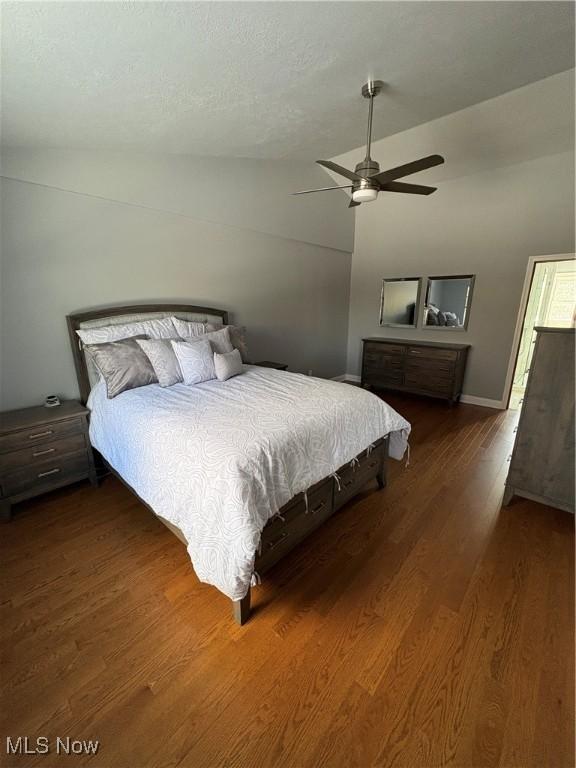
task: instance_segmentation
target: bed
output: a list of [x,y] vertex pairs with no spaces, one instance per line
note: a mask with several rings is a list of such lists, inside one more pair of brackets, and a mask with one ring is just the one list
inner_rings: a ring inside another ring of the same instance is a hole
[[225,325],[228,321],[227,311],[186,305],[168,304],[109,308],[71,314],[67,319],[81,397],[90,409],[90,439],[103,461],[157,516],[186,545],[199,580],[213,585],[231,599],[236,620],[242,625],[249,618],[251,588],[263,574],[375,478],[382,489],[386,481],[386,461],[388,454],[399,460],[404,453],[411,425],[376,396],[357,387],[273,369],[244,364],[243,373],[225,382],[214,380],[191,386],[179,384],[164,388],[153,384],[128,391],[108,400],[104,384],[90,371],[77,331],[157,317],[177,317],[183,320]]

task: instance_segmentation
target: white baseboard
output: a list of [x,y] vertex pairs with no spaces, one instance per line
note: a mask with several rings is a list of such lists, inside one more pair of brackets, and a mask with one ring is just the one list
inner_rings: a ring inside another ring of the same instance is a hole
[[[483,408],[495,408],[501,411],[505,409],[506,407],[502,400],[491,400],[486,397],[477,397],[474,395],[460,395],[460,402],[469,405],[479,405]],[[344,373],[339,376],[333,376],[331,381],[352,381],[355,383],[359,383],[362,379],[354,373]]]
[[[462,394],[460,398],[461,403],[475,405],[488,408],[497,409],[505,409],[505,405],[503,401]],[[332,378],[332,380],[340,382],[351,381],[349,382],[359,383],[362,378],[358,375],[347,373]]]
[[475,405],[495,409],[505,409],[505,404],[500,400],[496,400],[478,397],[475,396],[462,394],[460,398],[460,402],[467,404]]
[[332,378],[332,380],[340,382],[350,381],[351,382],[358,383],[361,381],[361,377],[353,374],[346,373]]

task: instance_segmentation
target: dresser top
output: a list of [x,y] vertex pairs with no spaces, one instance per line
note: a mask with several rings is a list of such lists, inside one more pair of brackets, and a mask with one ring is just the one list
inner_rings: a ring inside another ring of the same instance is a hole
[[551,333],[563,333],[574,334],[576,330],[574,327],[553,327],[535,326],[534,329],[535,331],[540,333],[544,332]]
[[366,337],[361,340],[365,342],[391,343],[409,346],[419,346],[441,348],[447,348],[457,350],[461,350],[469,348],[470,344],[461,344],[448,342],[426,341],[402,338],[376,337]]
[[89,411],[77,401],[70,400],[62,402],[60,406],[53,407],[37,406],[10,411],[0,412],[0,434],[3,434],[32,427],[64,420],[75,417],[86,415]]

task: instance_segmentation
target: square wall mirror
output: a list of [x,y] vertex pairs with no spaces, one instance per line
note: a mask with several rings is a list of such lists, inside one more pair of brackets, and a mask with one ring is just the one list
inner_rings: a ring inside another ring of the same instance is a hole
[[475,275],[461,275],[457,276],[428,277],[422,323],[423,329],[466,330],[468,323]]
[[421,288],[421,278],[404,278],[388,279],[384,278],[382,282],[380,313],[380,325],[396,327],[416,327]]

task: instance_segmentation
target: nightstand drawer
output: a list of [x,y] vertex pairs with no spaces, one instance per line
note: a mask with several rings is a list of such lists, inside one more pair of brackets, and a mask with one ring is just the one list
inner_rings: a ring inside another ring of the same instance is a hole
[[86,439],[83,432],[62,437],[60,439],[33,445],[8,453],[0,454],[0,471],[11,472],[20,469],[24,469],[43,462],[59,460],[61,456],[81,451],[86,448]]
[[47,488],[64,484],[69,479],[76,477],[88,476],[89,470],[89,461],[88,452],[84,451],[64,457],[50,462],[46,461],[32,467],[28,467],[3,475],[1,483],[2,496],[10,496],[20,494],[34,488]]
[[0,436],[0,453],[4,453],[47,442],[53,441],[57,439],[68,435],[82,433],[83,431],[83,420],[79,418],[63,420],[35,427],[24,429]]

